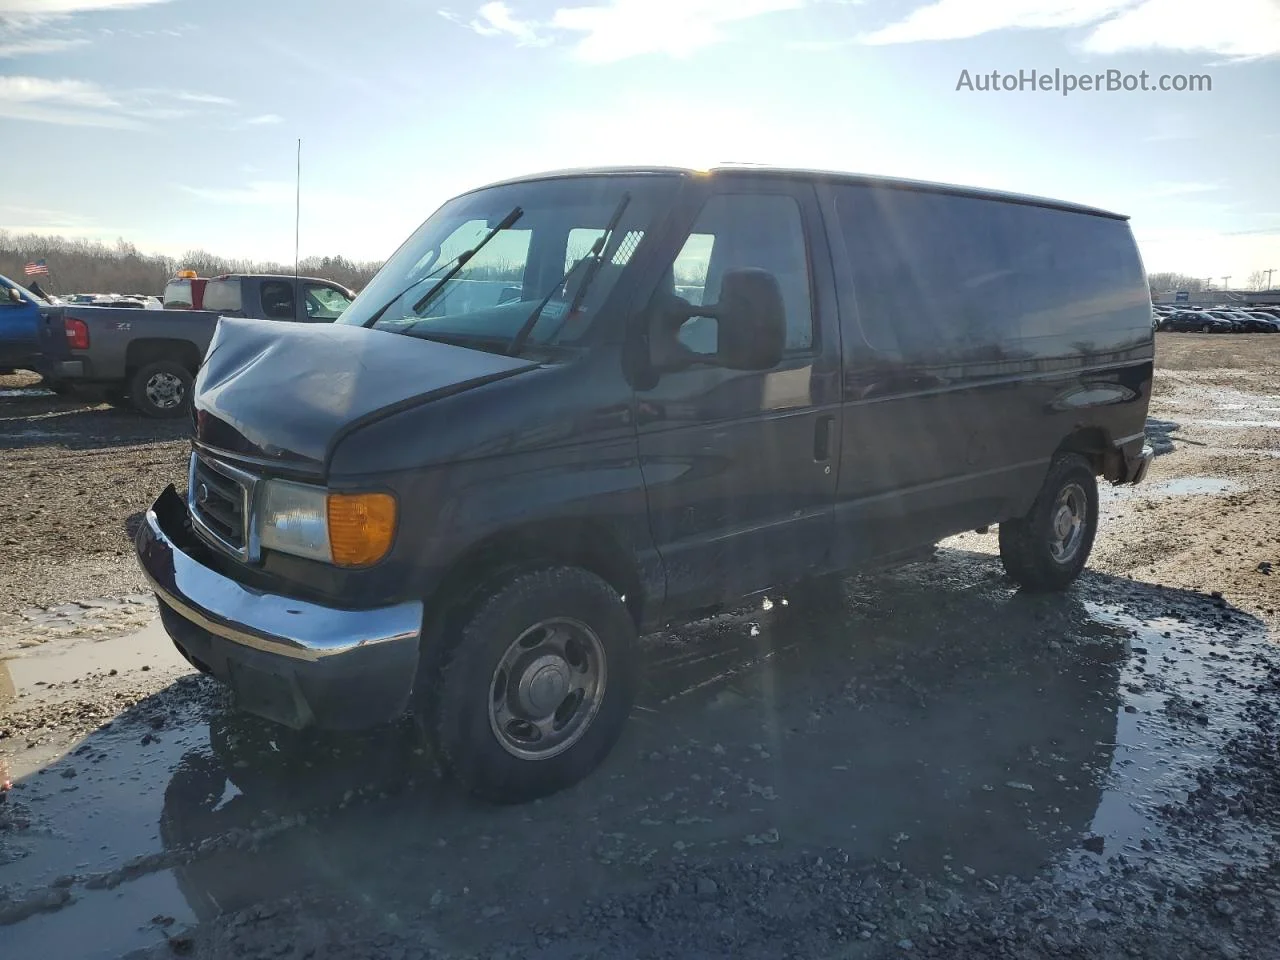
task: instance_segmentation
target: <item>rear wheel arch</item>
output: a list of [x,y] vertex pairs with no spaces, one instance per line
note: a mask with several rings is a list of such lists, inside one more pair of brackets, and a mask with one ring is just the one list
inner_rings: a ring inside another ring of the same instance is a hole
[[1084,458],[1094,470],[1095,475],[1102,476],[1114,483],[1123,478],[1125,467],[1123,456],[1115,447],[1112,435],[1103,428],[1096,426],[1078,428],[1065,437],[1054,452],[1052,459],[1056,460],[1070,454],[1076,454]]
[[130,378],[141,368],[160,361],[173,361],[181,365],[193,376],[199,369],[201,354],[195,344],[187,340],[163,338],[140,338],[129,342],[126,351],[126,378]]

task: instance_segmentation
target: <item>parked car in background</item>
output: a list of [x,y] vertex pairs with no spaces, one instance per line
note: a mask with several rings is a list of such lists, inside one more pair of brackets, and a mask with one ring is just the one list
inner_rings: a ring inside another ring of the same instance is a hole
[[1214,316],[1208,312],[1188,310],[1178,312],[1166,320],[1164,329],[1176,332],[1228,333],[1234,332],[1234,325],[1229,321]]
[[34,292],[0,274],[0,373],[8,373],[18,369],[38,370],[39,360],[38,332],[42,311],[50,308]]
[[[1098,526],[1098,476],[1117,484],[1141,482],[1153,457],[1144,435],[1154,358],[1149,292],[1130,226],[1122,216],[1066,203],[951,186],[764,168],[704,172],[634,169],[534,176],[478,189],[447,202],[406,241],[332,328],[223,319],[196,382],[193,449],[186,500],[170,485],[147,512],[137,538],[137,556],[158,597],[163,626],[191,664],[231,685],[242,708],[290,726],[375,727],[412,707],[442,761],[471,792],[506,803],[546,795],[580,780],[605,757],[624,728],[638,684],[640,631],[719,609],[795,581],[926,558],[941,537],[998,523],[1001,561],[1012,578],[1030,590],[1062,590],[1083,570]],[[468,300],[450,292],[501,270],[513,276],[511,293]]]
[[49,309],[39,331],[46,375],[55,389],[71,388],[100,395],[113,404],[130,405],[150,417],[180,417],[188,405],[193,379],[221,316],[318,323],[332,323],[352,301],[353,293],[339,284],[319,278],[265,275],[235,275],[208,280],[201,294],[207,310],[146,310],[137,305],[126,308],[76,304]]
[[1267,333],[1280,332],[1280,320],[1269,314],[1259,311],[1250,311],[1247,315],[1249,326],[1249,332],[1260,332]]

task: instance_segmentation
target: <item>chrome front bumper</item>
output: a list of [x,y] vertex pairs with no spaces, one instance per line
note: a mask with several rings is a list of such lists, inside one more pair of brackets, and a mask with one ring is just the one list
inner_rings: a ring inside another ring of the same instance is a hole
[[189,662],[229,683],[243,708],[293,726],[362,727],[394,719],[408,705],[416,672],[423,606],[419,601],[366,610],[339,609],[281,595],[254,590],[200,563],[179,546],[186,505],[170,486],[149,510],[135,540],[139,561],[159,600],[165,628]]

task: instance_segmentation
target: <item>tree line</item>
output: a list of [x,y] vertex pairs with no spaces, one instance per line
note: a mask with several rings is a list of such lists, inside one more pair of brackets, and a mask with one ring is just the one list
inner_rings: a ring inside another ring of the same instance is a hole
[[[98,293],[161,295],[166,282],[180,270],[191,269],[204,278],[234,273],[293,274],[293,264],[223,257],[198,249],[188,251],[178,258],[142,253],[131,243],[121,239],[113,246],[98,241],[32,234],[17,234],[0,229],[0,273],[21,284],[28,283],[22,268],[31,260],[45,259],[51,275],[34,278],[46,292],[55,294]],[[383,264],[376,261],[354,261],[341,256],[304,258],[298,263],[299,274],[329,279],[359,292]]]
[[[1206,284],[1205,279],[1174,272],[1150,273],[1148,277],[1150,287],[1153,293],[1164,293],[1182,291],[1196,294],[1216,288]],[[1274,280],[1280,282],[1280,270],[1270,272],[1257,270],[1249,274],[1243,283],[1232,284],[1232,289],[1243,289],[1257,291],[1263,291],[1269,289],[1269,281]]]

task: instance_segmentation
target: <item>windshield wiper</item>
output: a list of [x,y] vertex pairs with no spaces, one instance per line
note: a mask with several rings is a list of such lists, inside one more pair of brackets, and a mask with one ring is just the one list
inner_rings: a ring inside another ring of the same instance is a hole
[[574,263],[539,302],[513,338],[507,352],[511,356],[516,356],[521,352],[546,306],[555,294],[565,286],[579,267],[586,263],[590,265],[571,303],[562,316],[561,323],[552,334],[552,338],[582,302],[587,288],[594,279],[603,261],[603,253],[606,243],[611,240],[620,220],[630,201],[630,193],[624,193],[600,236],[594,242],[586,255]]
[[[511,227],[523,214],[523,210],[518,206],[513,209],[472,248],[463,251],[447,263],[448,271],[414,304],[413,311],[417,315],[455,275],[497,234]],[[403,289],[376,311],[361,325],[367,328],[373,326],[391,306],[416,287],[437,275],[442,267],[416,279]]]

